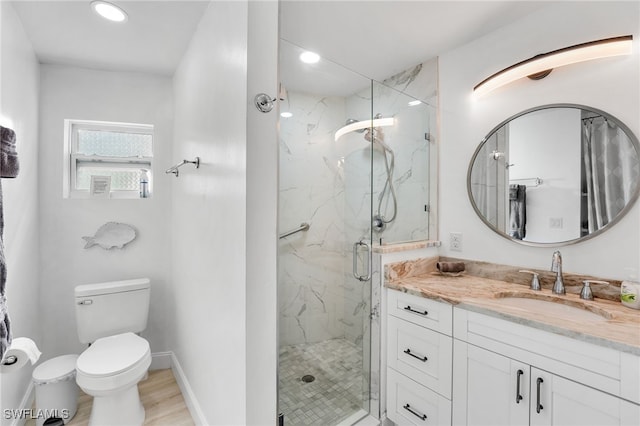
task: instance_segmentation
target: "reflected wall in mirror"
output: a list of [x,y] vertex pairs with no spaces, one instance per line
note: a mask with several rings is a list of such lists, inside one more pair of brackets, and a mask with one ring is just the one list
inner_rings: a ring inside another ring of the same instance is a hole
[[506,120],[492,130],[476,150],[470,164],[467,176],[468,193],[473,207],[483,222],[500,235],[520,243],[536,246],[570,244],[592,237],[609,228],[631,208],[640,190],[640,146],[636,137],[626,125],[606,112],[580,105],[558,104],[538,107],[525,111]]

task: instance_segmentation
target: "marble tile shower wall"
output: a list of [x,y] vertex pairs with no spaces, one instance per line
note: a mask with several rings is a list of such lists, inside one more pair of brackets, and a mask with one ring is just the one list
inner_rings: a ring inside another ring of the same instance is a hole
[[[439,105],[438,90],[438,59],[434,58],[384,80],[378,87],[379,93],[374,95],[374,114],[377,107],[388,109],[390,113],[395,113],[399,120],[399,132],[395,135],[396,153],[399,168],[394,178],[398,181],[398,198],[400,207],[396,224],[404,224],[383,235],[385,241],[398,242],[433,238],[437,233],[437,220],[429,220],[436,215],[424,211],[424,199],[429,200],[430,204],[435,203],[437,196],[437,181],[436,177],[438,163],[436,150],[439,134],[437,113]],[[407,96],[423,101],[420,106],[408,106],[406,102],[411,100]],[[428,134],[429,140],[425,144],[424,133]]]
[[[395,152],[395,168],[393,176],[394,187],[397,195],[398,207],[396,220],[388,224],[383,233],[373,233],[373,242],[398,242],[428,239],[434,227],[429,222],[429,213],[425,211],[425,206],[428,202],[430,193],[436,185],[430,177],[430,171],[436,160],[430,157],[432,143],[424,139],[426,133],[435,144],[437,117],[437,59],[424,63],[386,79],[382,84],[375,82],[373,86],[373,106],[371,102],[371,92],[368,88],[347,99],[347,111],[360,111],[363,115],[350,118],[365,119],[372,114],[395,118],[395,126],[383,128],[384,142]],[[374,215],[378,212],[378,198],[387,178],[383,148],[376,144],[373,151],[373,195],[372,206]],[[367,161],[361,161],[354,165],[353,173],[368,176],[371,160],[367,155]],[[386,195],[379,212],[388,219],[393,213],[392,198]],[[363,181],[361,186],[352,189],[354,193],[369,194],[369,181]],[[347,211],[355,211],[362,203],[361,197],[347,197],[348,202],[358,203]],[[368,146],[362,135],[354,134],[363,150]],[[407,103],[416,99],[423,100],[421,104],[411,106]],[[368,224],[369,218],[367,213],[363,218]]]
[[[373,153],[374,175],[374,192],[372,200],[369,177],[372,158],[369,144],[362,133],[349,133],[334,142],[334,133],[349,118],[360,120],[367,119],[372,114],[371,89],[367,87],[345,98],[289,92],[288,109],[294,116],[280,121],[280,232],[293,228],[306,221],[311,224],[310,230],[280,240],[279,263],[280,345],[316,342],[334,338],[345,338],[357,345],[365,342],[368,349],[369,317],[371,298],[371,285],[354,279],[352,273],[352,247],[354,242],[370,238],[370,210],[377,210],[377,197],[385,182],[386,174],[381,150],[377,147]],[[382,113],[385,117],[394,116],[399,124],[396,129],[385,129],[385,140],[396,153],[394,180],[400,205],[397,221],[382,234],[385,240],[402,241],[427,238],[429,225],[424,212],[424,200],[430,190],[429,169],[429,148],[424,139],[424,132],[436,134],[429,124],[436,124],[437,86],[437,60],[432,60],[385,80],[385,86],[374,82],[373,114]],[[417,107],[406,106],[410,98],[401,92],[430,103]],[[401,224],[418,224],[410,227]],[[391,214],[390,204],[386,211]]]
[[333,139],[333,133],[344,123],[345,111],[344,99],[339,97],[325,97],[289,92],[288,105],[293,116],[280,121],[280,214],[279,223],[281,232],[297,227],[302,222],[310,222],[311,228],[306,232],[302,232],[280,240],[279,255],[279,282],[280,345],[316,342],[344,336],[343,310],[344,276],[344,172],[340,160],[341,156]]

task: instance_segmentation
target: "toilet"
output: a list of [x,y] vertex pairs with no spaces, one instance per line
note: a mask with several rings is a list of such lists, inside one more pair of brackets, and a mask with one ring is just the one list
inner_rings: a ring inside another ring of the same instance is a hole
[[90,426],[143,425],[145,412],[140,400],[137,384],[145,377],[151,362],[151,354],[148,341],[136,334],[146,329],[149,308],[150,292],[150,281],[146,278],[131,280],[82,285],[75,287],[75,306],[77,330],[80,342],[91,345],[77,358],[76,369],[76,383],[86,393],[94,398],[89,422]]

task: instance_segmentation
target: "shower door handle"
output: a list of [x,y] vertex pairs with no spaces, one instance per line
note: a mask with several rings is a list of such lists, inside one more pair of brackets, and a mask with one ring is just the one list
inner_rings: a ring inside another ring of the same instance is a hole
[[[353,273],[354,277],[360,281],[366,281],[370,280],[372,271],[371,256],[371,244],[365,240],[361,240],[353,244]],[[358,272],[358,256],[361,247],[366,247],[367,257],[367,268],[366,275],[360,275]]]

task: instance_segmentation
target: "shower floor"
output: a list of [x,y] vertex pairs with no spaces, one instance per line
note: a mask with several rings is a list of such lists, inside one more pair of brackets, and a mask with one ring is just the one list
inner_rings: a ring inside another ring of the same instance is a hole
[[[280,349],[279,368],[279,394],[280,412],[284,413],[284,426],[313,425],[324,426],[335,425],[361,409],[363,396],[362,356],[360,348],[345,339],[333,339],[316,343],[285,346]],[[312,375],[316,379],[308,384],[301,379],[306,375]]]

